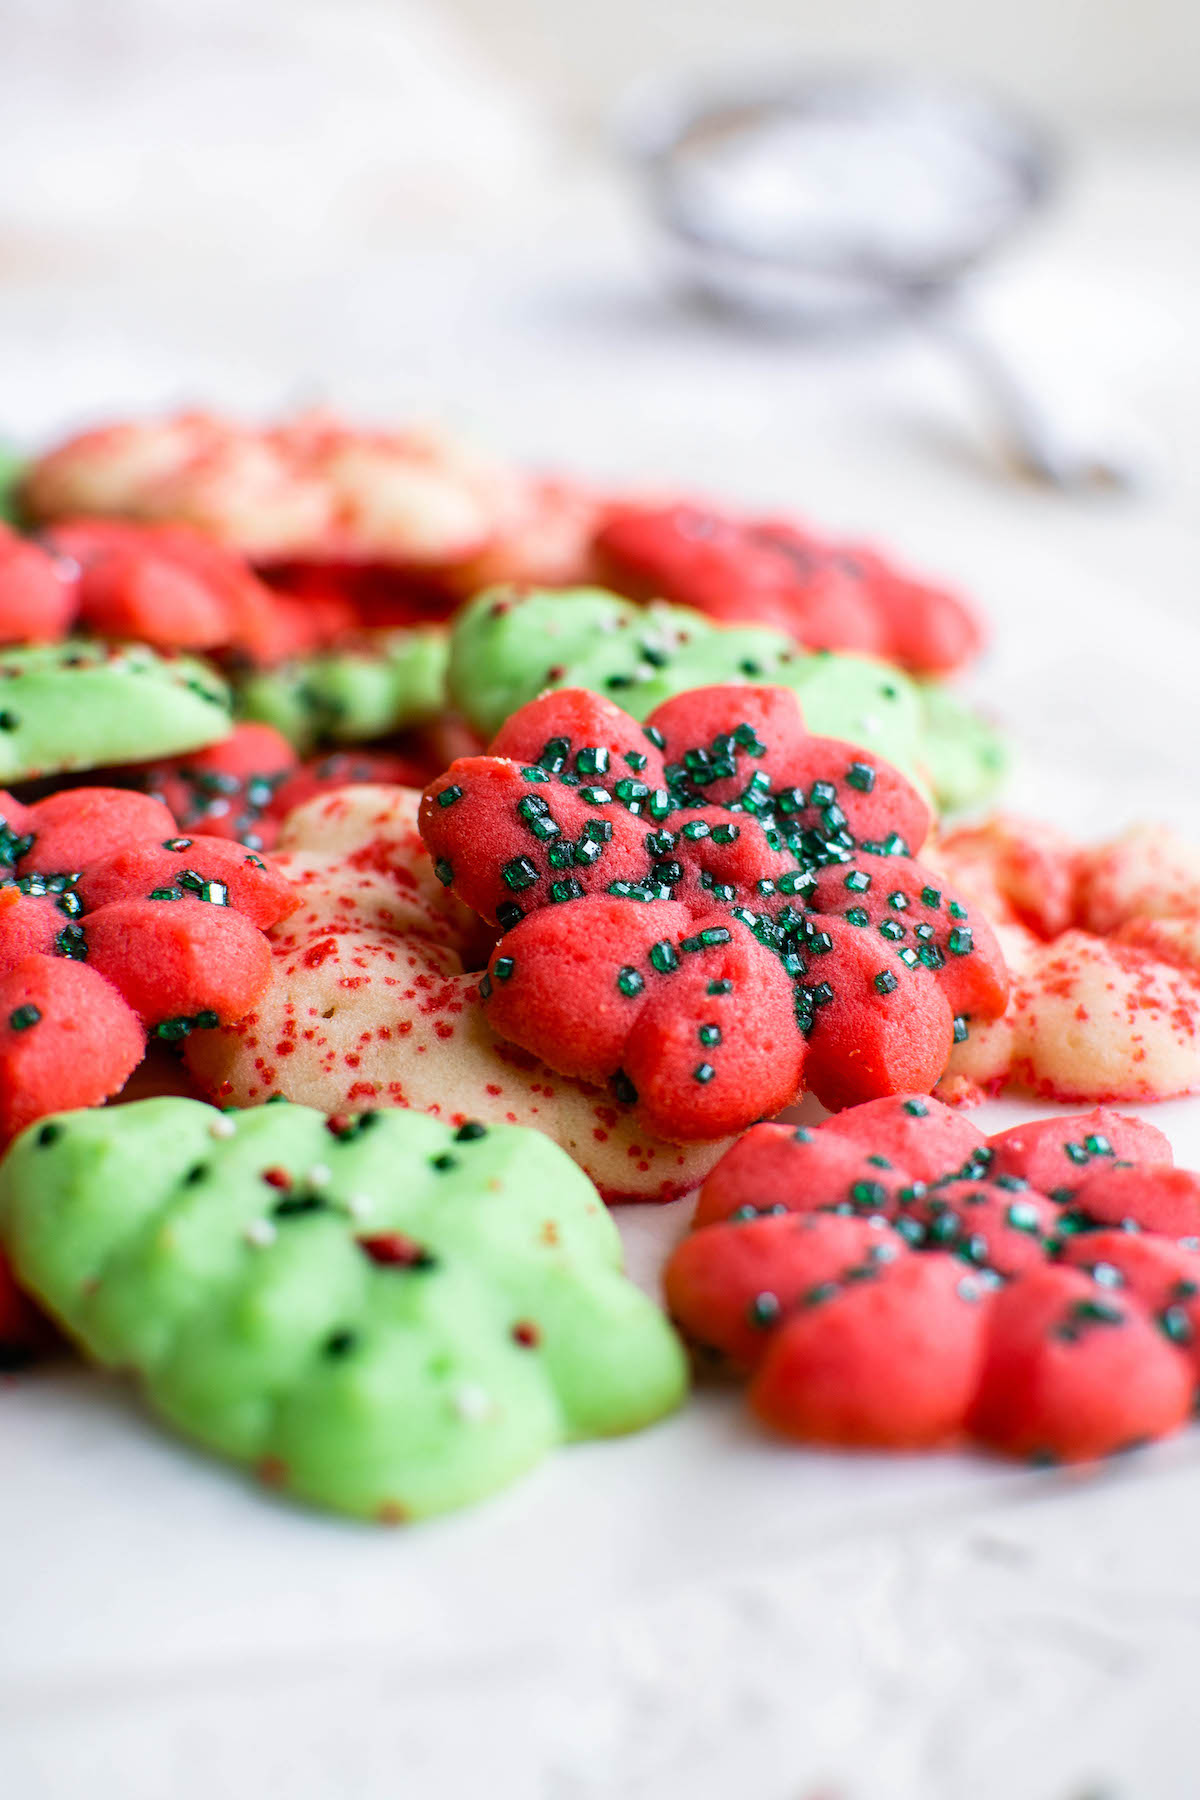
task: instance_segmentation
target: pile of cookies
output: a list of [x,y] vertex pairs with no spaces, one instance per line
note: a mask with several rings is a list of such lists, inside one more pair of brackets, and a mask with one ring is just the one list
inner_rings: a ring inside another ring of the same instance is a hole
[[[746,516],[679,497],[614,495],[509,468],[432,434],[356,430],[318,417],[260,430],[189,415],[89,432],[10,472],[0,491],[0,1122],[0,1355],[14,1368],[70,1339],[98,1363],[136,1372],[154,1409],[186,1435],[306,1500],[384,1522],[412,1519],[483,1497],[565,1441],[641,1428],[684,1401],[690,1368],[747,1374],[753,1410],[774,1431],[815,1443],[913,1449],[963,1440],[1038,1460],[1094,1458],[1176,1429],[1189,1415],[1199,1375],[1200,1179],[1174,1169],[1162,1134],[1108,1108],[1200,1089],[1200,853],[1154,827],[1087,849],[1032,821],[979,814],[1004,779],[1004,745],[953,684],[984,642],[979,620],[953,593],[788,519]],[[693,1227],[664,1270],[664,1311],[626,1282],[608,1202],[676,1200],[700,1187]],[[962,1110],[1003,1087],[1094,1109],[985,1139]],[[831,1114],[815,1127],[770,1123],[808,1094]]]

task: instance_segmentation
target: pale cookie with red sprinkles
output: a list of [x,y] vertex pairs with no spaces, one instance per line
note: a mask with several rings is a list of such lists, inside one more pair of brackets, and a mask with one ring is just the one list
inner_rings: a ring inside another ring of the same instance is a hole
[[1153,1101],[1200,1090],[1200,850],[1161,827],[1141,826],[1089,850],[1032,822],[999,816],[982,825],[951,834],[926,858],[988,910],[1014,979],[1009,1005],[1001,1019],[969,1026],[969,1037],[954,1048],[940,1091],[949,1095],[1014,1087],[1047,1099],[1066,1101]]
[[[425,430],[387,431],[348,427],[318,412],[260,428],[204,413],[185,413],[171,417],[115,424],[71,438],[35,462],[22,487],[22,505],[40,524],[73,515],[191,524],[257,562],[346,559],[437,568],[491,555],[506,577],[522,571],[520,543],[530,542],[533,569],[555,575],[565,560],[573,576],[580,541],[590,533],[590,508],[482,455],[464,444]],[[494,580],[492,563],[480,566]]]
[[496,1038],[487,1024],[477,990],[489,943],[476,920],[440,883],[415,826],[420,795],[409,789],[359,786],[321,797],[293,813],[283,827],[275,860],[303,895],[301,907],[272,937],[275,976],[262,1002],[237,1028],[189,1044],[189,1067],[204,1092],[222,1104],[255,1105],[277,1094],[332,1112],[375,1106],[409,1106],[457,1125],[467,1118],[536,1127],[570,1153],[610,1201],[674,1199],[701,1180],[725,1144],[674,1145],[648,1132],[612,1099],[550,1070],[527,1053]]

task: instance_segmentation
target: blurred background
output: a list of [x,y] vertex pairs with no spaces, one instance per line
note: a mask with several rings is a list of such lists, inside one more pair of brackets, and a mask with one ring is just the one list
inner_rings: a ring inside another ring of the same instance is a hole
[[[4,0],[0,69],[0,434],[34,443],[77,423],[199,401],[254,416],[317,403],[375,420],[440,419],[500,449],[613,482],[684,486],[789,509],[831,529],[870,534],[973,593],[995,618],[1043,626],[1051,595],[1066,638],[1039,684],[1018,631],[1001,634],[988,684],[1043,756],[1070,752],[1074,729],[1056,703],[1073,622],[1148,599],[1172,621],[1194,612],[1200,385],[1193,302],[1200,280],[1200,10],[1189,0],[1014,0],[997,7],[872,0],[666,0],[583,5],[577,0]],[[978,81],[1032,113],[1064,147],[1062,192],[977,280],[969,315],[1071,433],[1130,460],[1146,478],[1139,496],[1108,502],[1064,497],[1014,480],[978,385],[928,334],[896,331],[809,343],[682,309],[659,277],[636,183],[614,147],[632,94],[651,77],[689,82],[843,64]],[[1148,650],[1147,708],[1165,704]],[[1114,768],[1130,745],[1116,733]]]
[[781,54],[842,60],[887,59],[990,83],[1072,125],[1152,124],[1165,129],[1195,127],[1200,56],[1200,17],[1184,0],[1062,0],[1048,7],[1029,0],[993,7],[962,5],[956,0],[910,0],[904,5],[882,0],[844,0],[836,9],[812,0],[749,0],[735,7],[722,0],[662,0],[650,8],[625,0],[604,7],[571,9],[569,19],[553,0],[452,0],[446,10],[468,22],[498,61],[516,73],[554,86],[566,111],[578,116],[603,110],[626,83],[655,67],[675,66],[682,55],[712,69],[734,60],[771,61]]
[[[892,68],[977,82],[1038,115],[1073,153],[1067,206],[996,273],[1045,316],[1026,348],[1037,380],[1053,369],[1068,388],[1078,361],[1085,398],[1137,399],[1150,340],[1166,335],[1164,363],[1186,363],[1187,344],[1166,288],[1194,256],[1200,229],[1200,10],[1183,0],[1018,0],[992,9],[921,0],[901,6],[851,0],[833,10],[808,0],[666,0],[586,6],[575,0],[5,0],[0,102],[6,153],[0,166],[1,429],[40,430],[59,417],[201,393],[252,409],[327,396],[378,411],[418,404],[493,419],[482,390],[522,337],[568,345],[568,360],[605,330],[618,332],[636,368],[661,297],[638,227],[635,192],[615,153],[618,120],[646,79],[738,82],[785,68]],[[558,447],[532,396],[503,408],[510,432]],[[1036,285],[1047,240],[1075,262],[1054,274],[1050,305]]]
[[[287,0],[0,0],[0,437],[33,447],[81,424],[197,403],[255,418],[319,403],[366,421],[438,420],[507,453],[619,486],[692,489],[872,539],[973,598],[995,629],[974,693],[1010,729],[1023,757],[1009,802],[1084,836],[1148,813],[1200,836],[1195,727],[1200,549],[1200,5],[1191,0]],[[1178,1484],[1148,1513],[1147,1488],[1106,1477],[1077,1508],[967,1531],[962,1497],[927,1508],[897,1562],[900,1524],[879,1470],[864,1483],[883,1524],[878,1544],[796,1527],[795,1558],[705,1604],[725,1565],[754,1554],[757,1499],[730,1444],[687,1476],[739,1528],[710,1538],[666,1489],[646,1510],[631,1495],[609,1548],[626,1584],[580,1634],[487,1661],[478,1641],[510,1644],[514,1614],[480,1619],[481,1571],[504,1563],[485,1536],[449,1585],[394,1604],[375,1569],[346,1584],[330,1527],[323,1640],[262,1658],[252,1628],[217,1668],[224,1630],[267,1580],[295,1600],[308,1585],[286,1529],[243,1585],[239,1533],[207,1537],[206,1489],[198,1482],[196,1554],[178,1558],[178,1520],[164,1517],[136,1553],[194,1632],[136,1632],[100,1612],[89,1625],[113,1633],[115,1674],[7,1696],[41,1753],[63,1755],[92,1793],[141,1767],[139,1793],[232,1792],[263,1767],[292,1793],[366,1791],[374,1754],[392,1792],[462,1792],[421,1774],[487,1754],[489,1794],[661,1798],[684,1765],[690,1794],[775,1793],[783,1754],[835,1768],[857,1736],[885,1772],[871,1794],[951,1792],[1035,1791],[1068,1800],[1101,1793],[1053,1739],[1082,1721],[1088,1764],[1132,1771],[1120,1794],[1193,1794],[1183,1736],[1193,1644],[1186,1574],[1195,1485]],[[1040,119],[1063,147],[1062,189],[972,287],[968,317],[1068,431],[1130,459],[1145,479],[1130,495],[1068,496],[1014,477],[977,384],[928,333],[901,329],[809,340],[684,308],[661,278],[636,181],[614,147],[634,92],[650,79],[697,81],[840,64],[978,81]],[[131,1462],[100,1421],[81,1469],[103,1517],[121,1515]],[[848,1535],[867,1504],[848,1505],[832,1471],[817,1489]],[[367,1595],[398,1634],[407,1662],[377,1654]],[[1026,1781],[1007,1780],[1007,1743],[1021,1745]],[[469,1616],[469,1648],[456,1663],[446,1645]],[[340,1643],[357,1645],[353,1671],[332,1666]],[[282,1605],[262,1641],[301,1615]]]

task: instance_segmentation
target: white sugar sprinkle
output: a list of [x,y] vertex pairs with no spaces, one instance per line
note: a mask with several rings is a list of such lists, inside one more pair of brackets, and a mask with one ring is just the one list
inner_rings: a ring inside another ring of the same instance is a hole
[[245,1240],[255,1247],[264,1248],[272,1244],[277,1238],[277,1227],[267,1218],[258,1218],[245,1227],[243,1234]]
[[332,1170],[325,1164],[315,1164],[308,1170],[306,1179],[309,1186],[315,1188],[326,1186],[332,1178]]
[[344,1202],[347,1211],[356,1219],[362,1219],[368,1217],[374,1209],[374,1204],[371,1196],[364,1194],[354,1194],[347,1197]]
[[480,1422],[488,1417],[493,1411],[493,1404],[491,1398],[483,1388],[474,1383],[462,1383],[455,1388],[451,1396],[451,1403],[455,1411],[460,1417],[469,1422]]
[[234,1136],[236,1129],[235,1121],[230,1117],[221,1115],[212,1120],[208,1126],[209,1135],[215,1139],[226,1139]]

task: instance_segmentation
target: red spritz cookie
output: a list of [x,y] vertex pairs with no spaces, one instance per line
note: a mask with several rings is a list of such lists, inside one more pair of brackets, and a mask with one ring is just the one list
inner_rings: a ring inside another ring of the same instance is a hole
[[98,1103],[118,1090],[142,1057],[148,1031],[168,1041],[242,1017],[270,979],[270,954],[263,932],[297,904],[287,881],[258,856],[221,838],[181,836],[166,806],[148,796],[111,788],[66,790],[28,807],[0,793],[0,1139],[6,1139],[48,1112]]
[[204,750],[120,773],[167,806],[181,830],[232,839],[253,850],[271,849],[286,814],[319,794],[366,782],[419,786],[427,776],[417,759],[388,752],[358,750],[321,755],[304,762],[287,739],[270,725],[242,722],[226,738]]
[[55,642],[75,631],[117,640],[134,640],[167,650],[236,651],[256,661],[269,662],[310,648],[322,638],[320,615],[276,594],[259,579],[240,556],[185,526],[132,524],[100,519],[75,519],[56,526],[39,542],[23,539],[0,525],[0,643]]
[[0,1251],[0,1375],[23,1367],[53,1341],[53,1333],[48,1323],[17,1285],[6,1256]]
[[871,550],[827,542],[785,521],[743,518],[683,503],[666,506],[624,506],[613,509],[595,537],[601,579],[634,598],[667,600],[691,606],[726,624],[763,624],[786,632],[811,648],[876,654],[920,674],[945,674],[972,659],[981,648],[982,634],[976,619],[952,593],[905,575]]
[[994,1018],[1006,1004],[1007,974],[987,921],[913,858],[929,828],[928,808],[892,767],[848,745],[808,734],[791,691],[741,685],[694,690],[667,701],[642,725],[590,691],[566,689],[545,695],[511,716],[486,755],[460,759],[426,791],[419,822],[440,879],[484,920],[502,928],[483,989],[494,1029],[561,1072],[612,1090],[661,1135],[679,1140],[716,1138],[784,1108],[807,1087],[832,1108],[895,1092],[931,1087],[968,1020]]
[[1170,1147],[1153,1128],[1108,1112],[1037,1122],[989,1138],[932,1098],[908,1094],[853,1109],[814,1128],[758,1124],[725,1154],[703,1185],[692,1234],[675,1250],[664,1276],[669,1309],[694,1342],[749,1374],[751,1406],[774,1430],[814,1442],[882,1448],[929,1447],[968,1433],[993,1448],[1039,1460],[1081,1460],[1113,1452],[1179,1428],[1189,1413],[1200,1362],[1200,1178],[1170,1167]]
[[471,1121],[527,1125],[553,1139],[587,1171],[607,1200],[672,1200],[696,1187],[725,1146],[723,1142],[682,1145],[658,1138],[614,1098],[561,1075],[492,1031],[480,997],[481,973],[493,936],[441,883],[415,826],[420,793],[406,788],[363,786],[319,796],[287,817],[280,834],[277,860],[301,900],[297,911],[270,932],[273,966],[271,984],[245,1019],[225,1029],[193,1035],[184,1049],[189,1069],[205,1094],[217,1103],[256,1106],[278,1095],[336,1114],[387,1105],[427,1112],[458,1127]]

